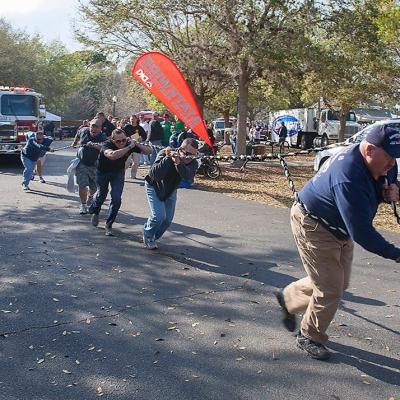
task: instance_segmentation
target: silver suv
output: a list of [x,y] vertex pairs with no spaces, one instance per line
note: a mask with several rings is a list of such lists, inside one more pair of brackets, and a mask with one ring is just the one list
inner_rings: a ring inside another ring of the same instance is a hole
[[[354,144],[359,143],[365,138],[373,126],[380,125],[387,125],[391,127],[396,129],[400,129],[400,118],[389,119],[380,121],[370,125],[365,128],[349,138],[344,142],[340,144],[335,144],[330,146],[326,149],[317,153],[314,162],[314,171],[318,171],[328,158],[337,153],[347,146]],[[400,168],[399,159],[396,160],[399,166],[399,175],[400,173]]]

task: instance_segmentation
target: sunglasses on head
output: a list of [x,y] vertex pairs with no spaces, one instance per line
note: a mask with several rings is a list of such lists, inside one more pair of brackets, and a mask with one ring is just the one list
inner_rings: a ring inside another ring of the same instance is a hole
[[123,138],[125,139],[120,139],[114,140],[115,143],[120,144],[125,143],[127,140],[127,138]]

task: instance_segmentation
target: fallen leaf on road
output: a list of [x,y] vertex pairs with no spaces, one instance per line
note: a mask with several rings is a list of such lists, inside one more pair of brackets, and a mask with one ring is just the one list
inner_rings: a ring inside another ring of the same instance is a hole
[[39,359],[37,362],[37,364],[40,364],[44,362],[45,361],[42,357],[42,359]]
[[73,373],[68,370],[64,369],[61,371],[66,374],[71,374]]
[[59,302],[60,300],[57,298],[56,298],[51,299],[55,302]]

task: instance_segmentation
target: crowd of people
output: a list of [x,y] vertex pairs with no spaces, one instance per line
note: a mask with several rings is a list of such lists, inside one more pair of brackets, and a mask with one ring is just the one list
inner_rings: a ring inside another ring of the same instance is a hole
[[[168,113],[164,113],[162,121],[158,112],[153,113],[150,121],[146,120],[143,115],[132,115],[127,119],[116,119],[111,116],[107,118],[103,112],[98,112],[92,121],[84,120],[73,140],[72,147],[77,148],[77,157],[73,162],[80,203],[79,210],[80,215],[91,214],[91,225],[98,227],[101,208],[109,192],[111,199],[105,223],[105,236],[114,236],[112,227],[121,205],[125,179],[125,172],[129,167],[131,179],[136,179],[139,164],[149,165],[149,169],[145,179],[145,190],[150,210],[150,215],[144,227],[143,236],[144,247],[152,250],[157,248],[157,242],[171,223],[175,213],[176,193],[182,179],[193,181],[198,165],[197,160],[193,157],[198,154],[199,145],[197,136],[180,121],[171,119]],[[30,134],[20,157],[24,166],[22,187],[24,191],[29,190],[29,182],[35,178],[35,167],[41,183],[45,183],[42,170],[45,155],[49,151],[55,151],[50,147],[54,138],[44,135],[43,129]]]
[[[275,295],[283,313],[283,324],[290,332],[297,329],[296,315],[302,313],[303,317],[296,338],[296,345],[315,359],[328,360],[331,354],[325,345],[328,339],[327,330],[337,310],[343,294],[349,283],[355,242],[368,251],[400,263],[400,249],[384,239],[372,224],[380,202],[399,202],[398,172],[395,158],[400,158],[400,132],[382,124],[372,128],[361,143],[350,146],[329,159],[318,172],[297,195],[290,216],[293,235],[307,276],[292,283]],[[78,148],[75,173],[79,188],[80,214],[91,214],[91,224],[97,228],[101,208],[110,190],[111,200],[105,224],[106,236],[113,236],[112,227],[120,208],[126,169],[132,162],[131,177],[136,177],[137,167],[142,160],[150,165],[145,181],[145,191],[150,211],[150,215],[143,227],[143,244],[148,249],[157,249],[157,242],[169,227],[174,217],[178,186],[182,179],[193,179],[198,167],[196,157],[199,151],[199,143],[192,132],[186,130],[178,121],[174,123],[164,116],[163,125],[159,120],[159,116],[156,112],[149,123],[140,116],[132,115],[129,120],[111,121],[99,112],[93,120],[84,122],[73,142],[73,146]],[[39,131],[29,137],[21,155],[24,167],[22,188],[27,191],[36,164],[40,179],[44,182],[40,167],[47,151],[51,151],[51,139]],[[282,123],[280,136],[285,137],[285,127]],[[176,132],[177,126],[183,130]]]

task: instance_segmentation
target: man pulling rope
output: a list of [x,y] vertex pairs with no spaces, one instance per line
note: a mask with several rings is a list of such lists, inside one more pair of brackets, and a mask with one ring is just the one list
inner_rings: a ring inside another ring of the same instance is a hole
[[316,359],[327,360],[331,355],[325,345],[328,339],[326,332],[336,312],[343,294],[349,283],[353,254],[354,241],[367,250],[380,256],[400,262],[400,249],[388,242],[377,232],[372,223],[379,204],[384,201],[394,202],[399,200],[399,188],[397,184],[397,169],[396,158],[400,158],[400,132],[384,125],[380,125],[373,128],[362,143],[347,148],[329,159],[320,170],[304,187],[298,194],[297,200],[291,210],[291,222],[292,230],[307,276],[289,285],[276,295],[284,313],[283,323],[290,332],[296,330],[296,314],[304,313],[297,339],[297,346]]

